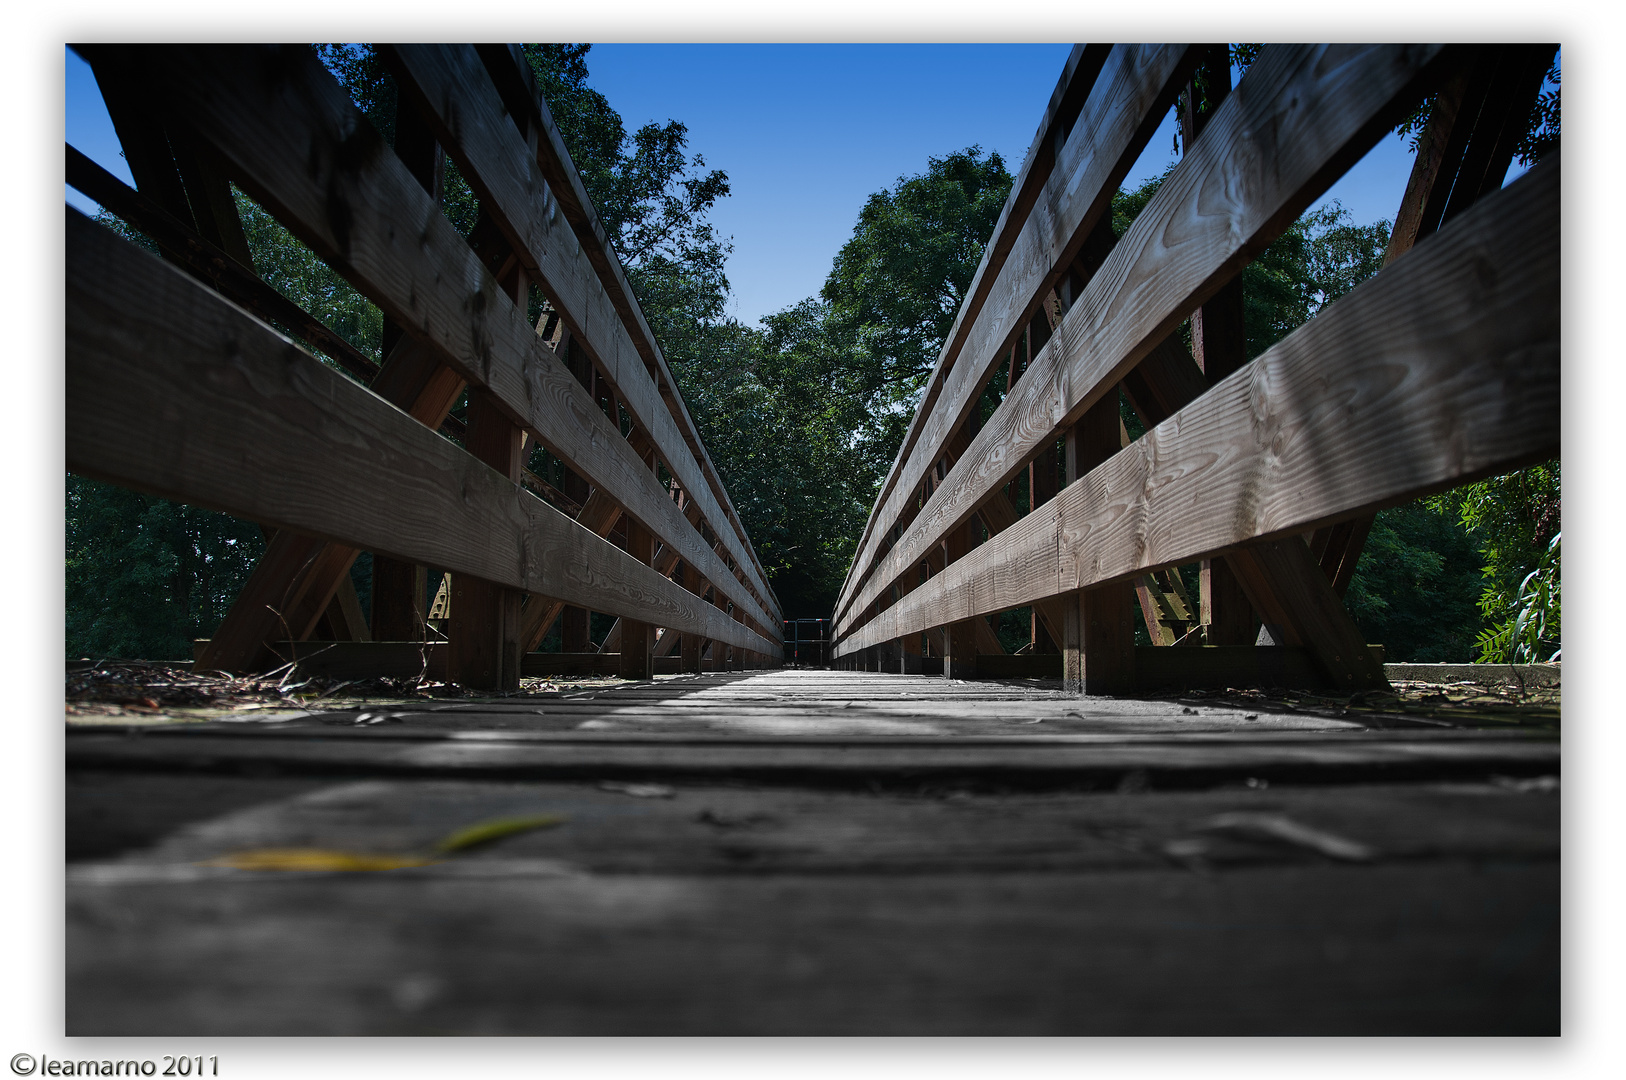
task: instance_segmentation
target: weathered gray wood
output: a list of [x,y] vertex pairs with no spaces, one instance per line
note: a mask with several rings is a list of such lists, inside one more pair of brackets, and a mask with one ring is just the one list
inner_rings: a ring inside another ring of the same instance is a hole
[[378,364],[256,276],[251,269],[205,239],[141,193],[131,189],[71,145],[66,146],[66,181],[154,240],[164,252],[237,303],[266,319],[280,324],[360,378],[369,380],[378,373]]
[[427,738],[318,736],[306,729],[286,734],[222,735],[198,732],[182,738],[86,732],[69,739],[67,761],[71,769],[145,769],[183,772],[280,771],[289,775],[364,772],[378,776],[454,776],[471,778],[588,779],[647,777],[656,780],[709,777],[841,786],[873,778],[902,777],[914,783],[972,777],[1033,787],[1115,787],[1132,774],[1156,788],[1208,787],[1251,777],[1271,783],[1390,781],[1553,775],[1560,769],[1558,743],[1531,739],[1384,739],[1313,732],[1267,740],[1205,740],[1201,737],[1106,741],[1069,738],[800,738],[763,741],[641,734],[509,739],[488,727],[478,739],[457,738],[457,733]]
[[[1112,196],[1150,138],[1190,67],[1187,46],[1115,46],[1030,210],[1016,222],[1021,228],[1007,256],[995,262],[993,253],[985,254],[980,273],[991,279],[988,285],[975,278],[970,295],[981,300],[964,304],[930,385],[942,384],[939,395],[928,395],[920,409],[898,457],[896,484],[884,487],[874,515],[879,525],[859,547],[847,588],[862,585],[873,560],[877,541],[897,520],[907,497],[918,487],[950,438],[964,424],[1014,330],[1021,326],[1057,277],[1065,271],[1095,225],[1109,211]],[[836,605],[838,618],[851,606],[855,595],[849,590]],[[1009,210],[1015,209],[1019,191],[1014,189]]]
[[[525,653],[536,651],[545,636],[567,607],[564,602],[551,598],[533,595],[523,613],[520,638]],[[601,537],[608,536],[620,519],[622,510],[599,489],[593,489],[575,520],[579,524]],[[581,641],[565,641],[566,651],[572,651],[571,646],[586,645],[586,613],[582,611]]]
[[[895,459],[878,491],[872,513],[859,540],[858,551],[868,550],[872,532],[876,531],[874,510],[885,504],[895,487],[901,470],[917,443],[922,426],[942,391],[944,380],[958,358],[973,319],[982,306],[1023,225],[1055,167],[1057,147],[1065,143],[1115,46],[1075,44],[1065,64],[1045,115],[1025,157],[966,294]],[[846,597],[859,564],[856,559],[849,567],[839,595]]]
[[775,646],[565,517],[443,438],[311,357],[216,294],[68,209],[67,465],[75,471],[411,562],[431,565],[575,603],[770,651]]
[[1229,550],[1250,540],[1290,535],[1553,455],[1559,440],[1559,161],[1556,154],[1367,282],[1116,457],[841,641],[837,655],[906,633]]
[[[569,227],[549,204],[552,193],[538,172],[536,156],[505,112],[500,97],[472,47],[411,45],[385,48],[403,91],[420,106],[449,153],[460,163],[488,213],[539,278],[540,285],[579,343],[585,346],[603,368],[636,425],[645,429],[679,483],[699,496],[702,515],[722,526],[726,519],[703,478],[701,464],[683,440],[676,423],[655,388],[627,330],[581,246],[569,242]],[[750,566],[742,540],[726,527],[719,531],[737,561]],[[744,583],[758,601],[768,592],[764,578]]]
[[[1176,792],[886,794],[669,782],[670,798],[636,798],[589,783],[394,779],[321,782],[76,771],[68,776],[69,846],[123,841],[127,850],[69,864],[66,877],[66,1025],[70,1035],[214,1034],[832,1034],[1557,1033],[1559,1010],[1559,798],[1481,784]],[[197,865],[248,849],[294,845],[386,854],[420,851],[473,822],[519,814],[563,814],[565,822],[419,868],[374,873],[278,874]],[[1366,863],[1341,860],[1223,822],[1288,821],[1373,853]],[[108,805],[127,809],[118,837],[94,815]]]
[[[1259,687],[1322,688],[1328,681],[1307,650],[1301,647],[1248,645],[1171,649],[1155,646],[1136,646],[1133,667],[1135,688],[1141,691],[1174,689],[1191,690]],[[976,663],[979,677],[997,679],[1022,678],[1063,678],[1063,655],[1025,654],[1012,656],[979,656]],[[1413,672],[1421,665],[1384,665],[1387,678],[1436,678],[1448,682],[1451,673]],[[1375,656],[1382,647],[1368,646]]]
[[[1422,46],[1285,46],[1266,50],[1115,248],[1017,386],[973,440],[971,446],[848,606],[858,612],[939,538],[972,514],[991,491],[1002,486],[1049,440],[1107,393],[1187,316],[1281,231],[1377,139],[1396,110],[1413,96],[1441,50]],[[1270,168],[1259,168],[1261,155],[1269,155]],[[850,611],[839,632],[852,629]],[[1269,147],[1256,140],[1270,131]]]
[[511,416],[559,458],[576,465],[646,526],[705,568],[714,557],[644,465],[545,345],[479,259],[314,57],[301,49],[187,47],[152,49],[152,68],[175,102],[240,170],[243,183],[303,240],[472,384],[489,389]]
[[1251,604],[1265,622],[1289,631],[1283,644],[1306,644],[1333,685],[1346,692],[1389,688],[1380,662],[1372,656],[1363,637],[1301,536],[1287,536],[1250,544],[1226,556]]
[[779,621],[784,616],[752,544],[677,389],[660,347],[650,329],[548,109],[537,88],[529,63],[515,45],[483,45],[475,48],[503,98],[504,107],[516,115],[527,117],[538,130],[533,158],[565,218],[614,307],[685,442],[703,470],[706,483],[754,568],[754,582],[762,591],[759,597]]

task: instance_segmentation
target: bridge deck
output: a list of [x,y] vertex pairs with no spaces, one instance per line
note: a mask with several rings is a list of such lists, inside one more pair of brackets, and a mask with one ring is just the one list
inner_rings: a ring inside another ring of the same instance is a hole
[[[68,736],[67,1030],[69,1034],[1256,1033],[1554,1033],[1558,1030],[1559,744],[1551,730],[1235,701],[1079,699],[1042,685],[784,670],[760,674],[681,677],[542,695],[331,710],[255,723],[227,720],[139,728],[75,724]],[[259,869],[253,867],[389,865],[378,871]],[[495,821],[489,844],[446,839]]]

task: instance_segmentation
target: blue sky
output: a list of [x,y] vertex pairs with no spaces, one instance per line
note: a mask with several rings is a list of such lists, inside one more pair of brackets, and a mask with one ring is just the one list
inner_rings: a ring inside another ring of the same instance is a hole
[[[735,247],[727,269],[732,288],[731,314],[749,323],[817,293],[867,196],[925,168],[929,158],[974,145],[1002,154],[1013,173],[1019,168],[1070,48],[1068,44],[752,45],[599,44],[588,53],[589,84],[600,90],[632,129],[647,121],[681,120],[689,129],[691,150],[730,176],[732,194],[718,205],[712,220]],[[1394,216],[1412,159],[1403,139],[1387,137],[1331,191],[1360,223]],[[65,116],[67,140],[128,182],[130,177],[89,67],[69,51],[66,60]],[[1174,159],[1172,117],[1151,141],[1127,183],[1158,174]],[[88,205],[70,189],[68,201]]]

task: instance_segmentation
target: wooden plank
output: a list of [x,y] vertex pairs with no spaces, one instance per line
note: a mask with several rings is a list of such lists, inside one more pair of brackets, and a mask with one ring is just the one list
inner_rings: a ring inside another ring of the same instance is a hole
[[[1482,196],[1500,188],[1553,56],[1554,46],[1530,46],[1478,46],[1471,51],[1471,58],[1433,99],[1429,124],[1420,137],[1415,162],[1384,257],[1385,266]],[[1317,542],[1326,545],[1319,557],[1337,595],[1345,596],[1374,519],[1369,517],[1346,523]]]
[[630,558],[438,435],[319,362],[212,292],[69,209],[67,220],[67,465],[78,472],[352,546],[530,591],[767,651],[777,647]]
[[250,269],[138,192],[131,189],[69,144],[66,148],[66,182],[153,239],[168,256],[233,300],[266,320],[280,324],[360,378],[370,381],[378,372],[379,365],[255,275]]
[[[628,617],[619,619],[620,631],[619,653],[620,657],[619,673],[622,678],[643,680],[653,677],[654,626],[650,622]],[[627,551],[630,557],[645,565],[651,562],[653,554],[653,540],[649,533],[635,522],[629,521]]]
[[[1245,844],[1200,824],[1222,814],[1276,813],[1365,849],[1368,858],[1341,862],[1516,859],[1560,858],[1560,800],[1556,793],[1532,794],[1486,784],[1418,787],[1386,784],[1142,793],[1132,799],[1107,792],[980,792],[972,798],[901,798],[851,790],[734,787],[699,782],[673,786],[672,796],[630,804],[622,791],[575,784],[396,779],[369,780],[319,792],[307,781],[292,799],[245,800],[232,814],[201,792],[222,781],[195,776],[78,773],[70,778],[70,798],[111,804],[140,819],[154,802],[168,805],[170,829],[137,826],[148,842],[123,853],[119,863],[128,870],[197,869],[228,851],[346,839],[349,851],[422,850],[484,815],[501,816],[519,797],[545,808],[574,809],[564,827],[512,838],[473,858],[495,858],[497,865],[544,854],[594,876],[672,874],[729,875],[741,868],[718,841],[720,833],[754,848],[762,861],[747,872],[830,876],[864,872],[998,874],[1024,870],[1116,872],[1153,869],[1188,872],[1158,850],[1170,835],[1198,841],[1216,870],[1298,865],[1325,857],[1317,848],[1288,844]],[[471,870],[467,855],[440,865],[439,870]],[[263,791],[270,785],[254,777],[242,786]],[[84,830],[84,818],[73,814],[71,832]],[[1117,834],[1083,826],[1116,824]],[[178,789],[166,794],[158,785],[166,778]],[[190,793],[193,806],[174,806]],[[697,821],[697,805],[712,812]]]
[[481,46],[476,48],[511,113],[529,116],[540,130],[535,159],[561,211],[571,227],[641,356],[684,440],[705,474],[706,484],[745,551],[764,604],[780,621],[785,616],[743,524],[702,441],[652,332],[608,239],[550,113],[538,90],[527,60],[516,46]]
[[1081,737],[929,737],[729,740],[655,737],[502,738],[498,732],[475,741],[455,738],[314,738],[308,728],[278,736],[264,732],[250,737],[199,732],[182,739],[154,732],[138,740],[124,734],[76,733],[67,744],[69,768],[172,768],[178,771],[212,771],[271,765],[295,774],[365,769],[376,774],[599,779],[630,774],[751,778],[908,776],[918,778],[1023,776],[1040,783],[1119,782],[1126,773],[1142,771],[1155,786],[1205,785],[1248,776],[1277,781],[1432,778],[1466,775],[1537,775],[1558,771],[1561,755],[1556,739],[1398,739],[1320,731],[1262,740],[1206,739],[1201,736],[1104,740]]
[[348,575],[342,580],[326,613],[327,621],[342,626],[348,640],[363,642],[371,641],[372,637],[352,579]]
[[[1483,783],[1139,792],[884,792],[672,782],[673,799],[637,799],[581,781],[512,782],[447,778],[275,779],[129,772],[69,775],[69,850],[112,838],[126,849],[81,856],[66,869],[65,1029],[73,1037],[183,1030],[203,1035],[892,1035],[1537,1034],[1561,1031],[1560,799]],[[430,866],[379,873],[276,874],[201,865],[257,846],[319,846],[361,852],[423,851],[472,822],[514,816],[517,807],[567,820]],[[1360,864],[1236,829],[1273,818],[1358,843],[1370,856]]]
[[[1113,582],[1079,589],[1062,597],[1062,636],[1058,643],[1062,654],[1064,691],[1081,696],[1129,693],[1135,686],[1135,641],[1133,615],[1134,592],[1130,582]],[[1083,475],[1114,456],[1120,448],[1118,403],[1115,395],[1102,399],[1068,430],[1066,440],[1066,464],[1069,478]],[[1148,630],[1156,629],[1156,621],[1148,622]]]
[[423,567],[374,554],[372,562],[372,626],[374,640],[386,642],[411,642],[424,640],[425,633],[427,572]]
[[[1108,392],[1195,308],[1232,277],[1374,143],[1425,82],[1441,49],[1431,46],[1284,46],[1267,48],[1210,123],[1204,137],[1178,165],[1109,256],[1027,372],[974,439],[971,447],[849,606],[858,609],[896,577],[900,567],[973,512],[994,488],[1000,487],[1048,441]],[[1271,131],[1273,167],[1258,168],[1259,145],[1249,133]],[[950,412],[962,411],[979,389],[967,383]],[[852,618],[843,616],[842,633],[851,628]]]
[[[213,635],[200,663],[211,668],[230,671],[263,670],[266,665],[287,662],[269,643],[284,637],[302,641],[316,632],[317,624],[360,552],[352,547],[322,543],[286,530],[270,538],[256,568]],[[421,343],[402,338],[373,382],[373,391],[432,430],[439,427],[463,390],[464,382],[437,361]]]
[[[958,361],[973,321],[981,310],[1028,217],[1056,166],[1057,147],[1065,144],[1097,84],[1115,46],[1076,44],[1067,59],[1044,117],[1026,155],[971,282],[894,461],[877,494],[872,512],[858,545],[859,553],[870,549],[872,533],[885,533],[876,524],[876,511],[885,505],[897,486],[902,469],[914,451],[924,423],[934,408],[949,373]],[[850,565],[838,596],[846,598],[861,564],[856,558]]]
[[[1216,383],[1242,366],[1247,359],[1242,281],[1240,276],[1232,279],[1191,315],[1192,358],[1208,386]],[[1223,559],[1202,560],[1199,569],[1199,611],[1204,643],[1211,645],[1248,645],[1254,642],[1254,615],[1230,565]],[[1207,99],[1202,112],[1196,108],[1200,90],[1195,79],[1188,86],[1181,122],[1183,145],[1189,149],[1232,88],[1229,48],[1222,45],[1209,49],[1201,69]],[[1187,397],[1147,426],[1152,426],[1189,401]],[[1149,365],[1143,361],[1137,372]],[[1165,342],[1174,344],[1173,334]],[[1148,627],[1154,623],[1148,615]]]
[[[559,600],[533,595],[523,611],[520,638],[523,653],[534,652],[563,611],[567,617],[563,651],[585,651],[588,645],[586,612],[579,608],[571,608]],[[607,536],[621,519],[621,509],[599,489],[594,489],[588,496],[586,502],[575,519],[579,524],[601,537]],[[575,627],[568,619],[571,610],[581,613]]]
[[[243,183],[309,246],[347,276],[392,318],[437,351],[439,359],[472,384],[490,389],[512,418],[560,458],[576,464],[656,534],[705,566],[710,555],[621,437],[586,400],[579,384],[555,357],[404,165],[391,153],[316,59],[300,49],[188,47],[146,49],[155,77],[196,125],[241,170]],[[407,232],[418,240],[402,244]]]
[[1333,685],[1344,692],[1389,688],[1380,662],[1373,657],[1363,637],[1303,540],[1297,536],[1287,536],[1248,545],[1233,552],[1226,558],[1255,610],[1265,622],[1290,630],[1290,636],[1280,644],[1306,644]]
[[1559,442],[1559,160],[1556,154],[1334,304],[1270,350],[1041,508],[920,588],[836,646],[837,655],[910,631],[1217,554],[1254,540],[1291,535],[1554,455]]
[[[452,579],[453,605],[448,627],[448,667],[450,680],[472,689],[516,691],[520,688],[520,655],[528,650],[521,640],[521,605],[525,594],[495,582],[459,574]],[[524,433],[504,415],[489,392],[475,388],[468,393],[468,453],[517,485],[522,468]]]
[[855,568],[835,609],[838,620],[852,607],[863,608],[869,600],[855,600],[874,559],[879,540],[899,517],[904,499],[918,487],[951,435],[964,423],[998,361],[1001,348],[1030,315],[1037,302],[1070,263],[1100,219],[1110,213],[1111,198],[1155,130],[1183,79],[1191,58],[1186,46],[1139,46],[1115,45],[1031,211],[1024,218],[1010,254],[997,265],[985,263],[994,280],[987,290],[989,300],[974,309],[962,338],[957,329],[949,338],[960,346],[941,355],[938,369],[943,371],[941,396],[921,406],[918,438],[900,451],[896,485],[877,502],[877,528],[857,550]]
[[[389,46],[382,49],[408,92],[441,127],[451,151],[461,152],[476,183],[487,182],[482,193],[504,219],[507,233],[536,260],[544,280],[562,280],[560,312],[569,319],[584,311],[601,330],[589,342],[611,337],[618,361],[606,365],[617,384],[629,391],[628,409],[641,424],[655,433],[663,455],[672,454],[672,470],[692,489],[708,462],[684,407],[630,289],[625,291],[618,260],[601,236],[581,237],[576,245],[547,235],[571,228],[570,220],[553,222],[548,196],[573,202],[580,184],[554,184],[535,195],[548,170],[543,163],[552,144],[547,131],[538,132],[537,149],[509,146],[519,134],[504,120],[505,104],[472,47]],[[761,601],[771,593],[742,527],[730,548],[757,572],[741,578]],[[706,515],[720,523],[728,516],[709,496],[720,484],[713,473],[698,487],[708,504]],[[641,376],[648,376],[660,387],[649,387]],[[645,389],[659,389],[660,401]]]

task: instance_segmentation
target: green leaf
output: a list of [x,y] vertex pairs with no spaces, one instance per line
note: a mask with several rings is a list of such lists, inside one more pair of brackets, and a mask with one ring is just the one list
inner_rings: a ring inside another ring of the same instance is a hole
[[471,825],[451,833],[436,844],[434,850],[440,853],[451,853],[490,843],[518,833],[557,826],[567,821],[568,816],[560,814],[544,814],[531,816],[494,818]]

